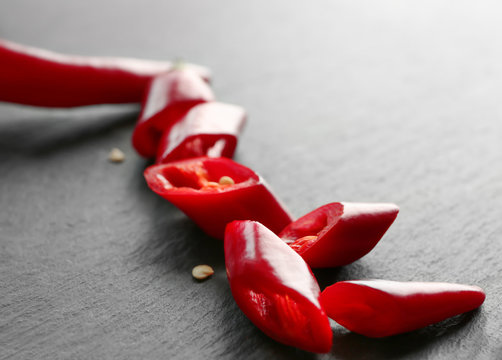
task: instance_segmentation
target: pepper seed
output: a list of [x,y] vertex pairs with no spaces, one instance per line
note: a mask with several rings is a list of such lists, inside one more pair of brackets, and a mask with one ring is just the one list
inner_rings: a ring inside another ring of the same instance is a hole
[[209,277],[214,274],[214,270],[210,266],[206,265],[198,265],[193,268],[192,273],[193,277],[198,280],[203,280]]
[[117,148],[113,148],[110,152],[108,156],[108,160],[111,162],[118,163],[123,162],[125,159],[125,155],[121,150]]
[[234,180],[231,177],[227,176],[222,176],[219,180],[219,184],[222,185],[231,185],[235,184]]

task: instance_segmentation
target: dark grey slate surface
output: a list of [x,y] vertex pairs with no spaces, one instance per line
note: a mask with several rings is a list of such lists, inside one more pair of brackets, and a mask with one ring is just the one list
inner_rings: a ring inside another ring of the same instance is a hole
[[[502,5],[496,1],[250,1],[55,1],[3,0],[0,4],[0,36],[15,41],[68,53],[127,56],[161,59],[181,56],[214,69],[216,95],[223,101],[239,104],[249,110],[250,120],[239,145],[235,159],[260,172],[297,216],[329,201],[392,201],[402,206],[400,216],[378,246],[364,259],[343,268],[318,272],[322,287],[339,280],[363,278],[444,281],[476,284],[486,289],[488,299],[479,311],[413,333],[374,341],[348,332],[334,323],[334,344],[331,354],[317,356],[274,343],[256,329],[235,306],[226,279],[221,243],[205,236],[178,210],[149,191],[141,175],[147,163],[133,152],[129,140],[138,108],[134,106],[108,106],[70,110],[45,110],[0,104],[0,359],[238,359],[318,359],[502,359],[501,271],[502,136]],[[201,263],[211,264],[217,272],[211,280],[199,284],[191,279],[191,267]],[[128,157],[122,165],[109,164],[105,158],[112,147],[122,148]]]

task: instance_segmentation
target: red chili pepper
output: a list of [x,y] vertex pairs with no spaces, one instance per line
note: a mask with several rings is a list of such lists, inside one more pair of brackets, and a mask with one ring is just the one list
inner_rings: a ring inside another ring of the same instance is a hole
[[290,214],[274,195],[261,177],[250,169],[227,158],[215,158],[201,157],[178,161],[167,164],[154,165],[146,169],[144,174],[149,187],[155,192],[175,205],[181,210],[209,235],[216,238],[223,239],[226,224],[234,220],[255,220],[261,222],[273,231],[277,233],[292,221]]
[[321,294],[321,302],[329,317],[348,329],[354,332],[370,337],[383,337],[415,330],[459,314],[470,311],[480,306],[486,297],[481,287],[449,283],[417,282],[401,282],[382,280],[359,280],[357,281],[342,281],[326,288]]
[[[174,64],[165,62],[123,58],[88,57],[64,55],[40,49],[20,45],[0,39],[0,101],[36,106],[51,107],[69,107],[99,104],[126,103],[138,103],[142,101],[144,92],[152,77],[172,69]],[[210,75],[208,69],[195,65],[186,65],[202,77],[207,79]]]
[[266,227],[255,221],[235,221],[227,225],[224,244],[227,274],[234,299],[240,308],[251,321],[266,334],[279,342],[313,352],[325,353],[330,351],[332,344],[332,331],[327,317],[319,302],[320,291],[318,284],[304,260]]
[[133,145],[139,154],[145,157],[154,157],[157,153],[157,149],[163,132],[185,115],[192,107],[198,104],[214,100],[214,95],[211,89],[205,81],[196,73],[189,69],[181,68],[154,77],[147,88],[142,106],[142,111],[133,133],[132,140]]
[[392,204],[376,203],[372,204],[358,203],[329,203],[307,214],[290,224],[282,230],[279,236],[304,258],[309,265],[314,268],[343,266],[350,263],[362,257],[372,250],[396,218],[399,211],[399,206]]
[[246,120],[246,114],[243,108],[238,106],[214,102],[210,102],[197,105],[190,109],[185,116],[166,130],[162,136],[158,150],[157,163],[164,163],[187,158],[204,156],[215,157],[232,157],[234,153],[237,143],[237,139]]

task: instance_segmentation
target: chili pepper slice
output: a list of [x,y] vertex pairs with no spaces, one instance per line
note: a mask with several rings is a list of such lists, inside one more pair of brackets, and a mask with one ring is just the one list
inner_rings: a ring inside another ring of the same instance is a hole
[[227,274],[233,296],[237,304],[247,317],[263,332],[279,342],[313,352],[325,353],[330,351],[332,344],[332,331],[327,317],[319,302],[320,291],[318,284],[304,260],[271,231],[256,221],[235,221],[227,225],[224,243]]
[[[173,63],[167,62],[122,58],[71,56],[22,45],[0,39],[0,101],[36,106],[49,107],[71,107],[97,104],[138,103],[142,101],[145,89],[153,76],[173,69]],[[210,74],[208,69],[200,66],[186,65],[204,79],[209,79]]]
[[277,233],[292,221],[291,215],[275,196],[261,177],[250,169],[227,158],[219,158],[199,157],[174,162],[166,164],[154,165],[146,169],[144,174],[149,187],[156,193],[171,202],[181,210],[209,235],[216,238],[223,239],[226,224],[234,220],[243,220],[247,219],[259,221]]
[[481,287],[449,283],[431,282],[401,282],[382,280],[357,280],[355,281],[342,281],[326,288],[321,295],[321,302],[329,317],[348,329],[354,332],[370,337],[384,337],[415,330],[459,314],[470,311],[478,307],[484,302],[485,294]]
[[238,106],[214,102],[210,102],[197,105],[190,109],[184,117],[165,131],[160,142],[157,159],[157,163],[164,163],[187,158],[204,156],[215,157],[225,157],[232,158],[237,144],[237,140],[246,120],[246,114],[244,109]]
[[304,258],[304,259],[312,268],[333,267],[345,265],[355,261],[365,255],[373,249],[394,221],[399,211],[399,207],[395,204],[377,203],[330,203],[316,209],[293,222],[281,231],[279,236]]
[[142,106],[142,111],[133,133],[132,140],[133,145],[139,154],[145,157],[153,157],[156,155],[159,143],[163,132],[167,129],[174,123],[178,121],[194,106],[201,103],[214,100],[214,95],[211,89],[205,81],[196,73],[189,69],[181,68],[154,77],[148,86]]

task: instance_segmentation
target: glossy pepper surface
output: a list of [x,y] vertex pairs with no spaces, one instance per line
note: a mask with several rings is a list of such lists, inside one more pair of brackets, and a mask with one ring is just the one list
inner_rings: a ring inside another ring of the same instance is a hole
[[164,131],[158,148],[157,163],[165,163],[186,158],[206,156],[213,157],[232,157],[236,148],[238,137],[243,127],[246,120],[246,115],[245,111],[242,107],[216,102],[209,102],[197,105],[192,108],[178,121]]
[[373,249],[394,221],[399,211],[399,207],[395,204],[377,203],[331,203],[320,207],[295,221],[282,230],[279,236],[304,258],[307,263],[313,268],[334,267],[348,264],[360,258]]
[[195,72],[188,68],[183,67],[157,76],[152,79],[147,88],[142,106],[142,110],[132,136],[132,142],[134,147],[139,154],[145,157],[155,157],[157,153],[160,140],[163,132],[186,115],[187,112],[194,106],[201,103],[214,100],[214,95],[208,84]]
[[382,280],[358,280],[356,281],[342,281],[326,288],[321,294],[321,302],[328,316],[351,331],[370,337],[383,337],[415,330],[459,314],[470,311],[480,306],[486,297],[482,289],[476,286],[436,282],[401,282]]
[[178,161],[166,164],[154,165],[146,169],[144,174],[149,187],[156,193],[171,202],[181,210],[209,235],[216,238],[223,239],[226,224],[234,220],[243,220],[247,219],[259,221],[276,233],[281,230],[292,221],[291,215],[274,195],[262,178],[252,170],[227,158],[217,158],[201,157]]
[[330,351],[332,344],[332,331],[327,317],[319,302],[320,291],[318,284],[304,260],[272,232],[259,223],[252,221],[235,221],[227,225],[224,243],[227,274],[234,299],[240,308],[251,321],[266,334],[279,342],[313,352],[324,353]]
[[[36,106],[49,107],[73,107],[97,104],[138,103],[142,101],[145,90],[153,76],[173,69],[173,63],[167,62],[122,58],[71,56],[22,45],[0,39],[0,101]],[[195,65],[186,66],[203,78],[208,79],[210,75],[209,70],[203,67]]]

